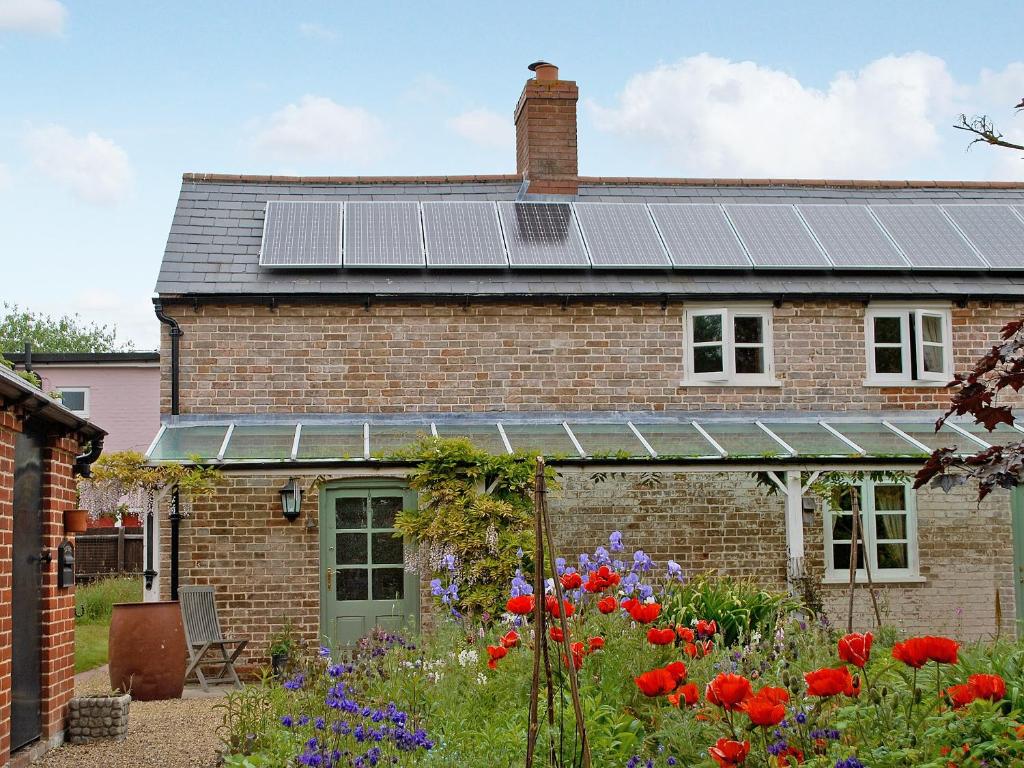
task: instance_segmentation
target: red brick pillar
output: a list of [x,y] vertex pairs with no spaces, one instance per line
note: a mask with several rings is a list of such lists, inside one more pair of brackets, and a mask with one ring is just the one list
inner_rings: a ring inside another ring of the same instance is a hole
[[20,431],[20,423],[10,412],[0,411],[0,766],[6,766],[9,760],[10,748],[12,636],[11,604],[12,600],[13,516],[13,483],[15,434]]

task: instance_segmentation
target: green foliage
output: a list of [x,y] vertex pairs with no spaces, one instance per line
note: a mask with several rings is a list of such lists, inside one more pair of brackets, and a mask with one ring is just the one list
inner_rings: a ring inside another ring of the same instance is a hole
[[[505,602],[507,585],[522,562],[517,550],[522,549],[528,559],[533,547],[532,526],[533,522],[532,497],[536,467],[535,458],[522,454],[493,456],[476,448],[468,439],[423,437],[413,446],[402,453],[400,457],[420,462],[409,476],[410,487],[419,493],[420,502],[417,510],[405,510],[397,517],[396,528],[401,534],[412,538],[419,546],[420,572],[441,575],[458,583],[459,597],[454,606],[464,615],[482,614],[497,615]],[[445,556],[454,557],[454,573],[443,565]]]
[[0,365],[11,370],[19,377],[38,388],[42,388],[42,381],[40,376],[33,371],[18,370],[14,370],[14,365],[0,353]]
[[91,583],[77,587],[75,593],[76,625],[109,625],[113,604],[120,603],[141,602],[143,595],[141,578],[133,576],[101,578]]
[[777,592],[764,589],[752,580],[703,573],[682,584],[670,583],[662,600],[663,614],[670,622],[687,626],[698,619],[715,620],[727,644],[745,641],[755,632],[768,633],[780,619],[797,610],[806,610],[801,601],[785,592]]
[[108,641],[109,627],[105,624],[76,624],[75,631],[75,674],[87,671],[106,664],[108,660]]
[[17,304],[4,303],[0,312],[0,352],[21,352],[26,342],[30,343],[35,351],[53,353],[130,351],[133,347],[132,341],[118,341],[116,327],[85,322],[77,315],[65,315],[57,317],[20,308]]
[[300,641],[296,634],[295,624],[289,618],[285,623],[281,630],[271,635],[268,652],[271,656],[280,654],[291,655],[301,647]]

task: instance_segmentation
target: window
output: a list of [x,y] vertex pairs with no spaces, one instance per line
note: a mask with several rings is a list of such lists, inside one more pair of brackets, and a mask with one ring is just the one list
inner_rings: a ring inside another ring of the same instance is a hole
[[89,412],[89,388],[61,388],[59,391],[61,398],[62,404],[77,415],[88,418]]
[[868,383],[880,385],[932,382],[945,384],[951,377],[951,323],[949,310],[941,308],[929,309],[912,309],[893,307],[870,307],[866,315],[866,334]]
[[866,481],[842,497],[837,509],[825,508],[825,544],[826,578],[843,579],[848,578],[851,557],[852,511],[854,495],[859,499],[861,510],[860,544],[857,551],[858,577],[865,578],[864,559],[866,553],[873,578],[882,581],[895,578],[916,577],[918,573],[916,519],[913,491],[910,484]]
[[689,351],[687,358],[687,379],[692,383],[748,384],[753,385],[774,384],[771,348],[771,310],[758,308],[693,308],[687,310],[686,317]]

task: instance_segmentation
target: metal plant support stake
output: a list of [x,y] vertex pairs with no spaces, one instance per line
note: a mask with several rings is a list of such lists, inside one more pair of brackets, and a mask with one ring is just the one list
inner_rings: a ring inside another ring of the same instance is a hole
[[[538,707],[540,678],[539,674],[541,653],[544,657],[547,679],[547,697],[549,726],[554,724],[554,688],[548,650],[544,601],[544,580],[545,546],[548,551],[551,577],[554,585],[554,596],[559,607],[558,617],[562,635],[561,642],[564,662],[568,675],[583,768],[592,768],[591,757],[579,692],[577,671],[573,658],[562,587],[557,570],[552,526],[546,510],[546,479],[544,458],[538,455],[535,479],[534,508],[535,560],[534,576],[536,597],[534,611],[534,659],[526,763],[526,768],[533,768],[539,724]],[[549,753],[550,766],[559,765],[559,756],[551,738]]]

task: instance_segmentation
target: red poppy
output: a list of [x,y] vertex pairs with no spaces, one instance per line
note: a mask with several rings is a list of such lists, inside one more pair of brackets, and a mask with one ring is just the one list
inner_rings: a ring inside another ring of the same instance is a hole
[[766,686],[757,691],[756,696],[767,700],[775,704],[784,704],[788,702],[790,697],[788,692],[785,688],[779,687]]
[[753,695],[751,684],[749,680],[742,676],[729,673],[721,673],[709,683],[706,689],[705,697],[710,703],[730,711],[740,710],[744,702]]
[[691,658],[695,658],[697,654],[697,646],[692,643],[687,643],[684,647],[684,652]]
[[669,693],[675,689],[677,682],[670,673],[663,668],[658,668],[641,674],[633,680],[646,697],[656,697]]
[[744,702],[743,708],[753,725],[764,727],[773,727],[782,721],[786,715],[785,704],[777,703],[767,696],[755,695]]
[[580,588],[583,584],[582,576],[577,572],[562,574],[561,581],[563,589],[570,590]]
[[611,586],[619,585],[621,579],[620,575],[605,565],[599,567],[596,571],[590,571],[586,582],[582,587],[587,591],[593,593],[599,593]]
[[511,630],[500,638],[500,644],[505,648],[512,648],[518,646],[520,641],[520,638],[518,634],[515,630]]
[[781,768],[789,768],[794,765],[804,764],[804,753],[796,747],[788,746],[784,749],[776,754],[776,759],[777,765]]
[[696,628],[696,634],[700,637],[704,638],[711,637],[717,633],[717,625],[715,620],[706,621],[702,619],[697,621]]
[[945,690],[945,694],[949,699],[954,708],[961,708],[968,705],[977,698],[976,694],[971,685],[967,684],[951,686]]
[[713,648],[713,644],[711,640],[703,640],[698,643],[702,656],[706,656],[710,654]]
[[977,698],[992,701],[998,701],[1003,699],[1006,694],[1006,686],[1005,682],[1001,676],[992,674],[973,674],[968,679],[968,684]]
[[[574,667],[577,671],[581,668],[586,651],[582,642],[575,642],[570,645],[570,650]],[[568,661],[564,653],[562,656],[562,661],[565,666],[568,666]]]
[[509,599],[506,604],[506,610],[512,614],[521,615],[528,615],[534,612],[535,604],[535,599],[533,595],[522,595]]
[[892,651],[892,657],[917,670],[925,665],[929,658],[924,638],[911,638],[903,642],[894,644]]
[[694,630],[680,625],[677,629],[678,636],[686,643],[693,643],[695,638]]
[[604,637],[596,636],[589,638],[588,642],[589,650],[592,652],[604,648],[605,644]]
[[[548,595],[545,599],[545,607],[555,618],[560,618],[562,614],[556,597],[552,595]],[[575,608],[573,604],[566,600],[561,604],[564,606],[565,616],[570,617],[574,614]]]
[[665,628],[661,629],[655,628],[650,628],[647,633],[647,639],[653,645],[661,646],[673,644],[676,637],[675,631],[671,628]]
[[837,668],[825,668],[806,673],[804,676],[807,683],[807,694],[811,696],[828,697],[840,694],[855,695],[853,679],[848,668],[844,667]]
[[[656,603],[641,603],[636,600],[632,601],[627,609],[634,621],[643,624],[647,624],[656,620],[660,614],[661,610],[660,604]],[[624,602],[622,607],[627,607]]]
[[692,706],[696,704],[699,699],[699,690],[697,685],[691,682],[680,686],[676,689],[675,693],[668,695],[668,701],[674,706],[679,707],[681,703],[687,706]]
[[713,747],[709,748],[709,754],[721,768],[735,768],[745,762],[750,750],[750,741],[739,742],[725,738],[720,738]]
[[487,651],[490,658],[487,664],[490,669],[495,669],[497,665],[497,661],[503,658],[507,655],[507,648],[500,646],[487,646]]
[[873,638],[871,633],[862,634],[856,633],[851,633],[838,640],[838,654],[840,659],[859,668],[863,668],[869,659]]
[[678,661],[674,661],[664,667],[665,671],[674,679],[677,684],[686,678],[688,671],[686,665],[682,662]]
[[929,659],[940,664],[956,664],[958,660],[958,653],[959,643],[951,639],[942,637],[927,636],[922,639],[926,642],[927,655]]
[[598,601],[597,604],[598,610],[603,614],[611,614],[617,607],[616,599],[612,596],[606,596]]
[[561,643],[564,639],[564,635],[560,627],[555,626],[551,626],[549,632],[552,640],[557,643]]

